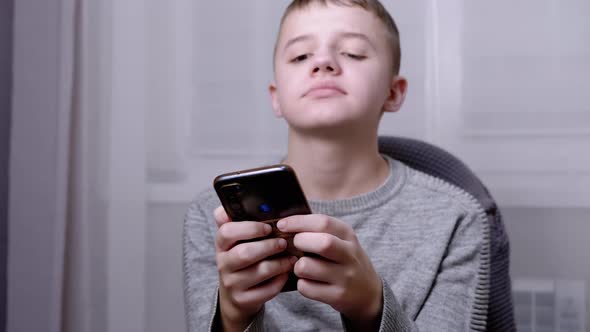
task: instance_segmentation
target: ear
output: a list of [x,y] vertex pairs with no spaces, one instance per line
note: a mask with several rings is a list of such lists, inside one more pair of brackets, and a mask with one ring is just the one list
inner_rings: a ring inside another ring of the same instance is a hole
[[271,99],[272,107],[275,114],[275,116],[280,118],[282,117],[282,113],[280,108],[280,104],[278,100],[278,94],[276,84],[274,81],[270,83],[269,88],[269,92]]
[[404,77],[400,76],[395,76],[392,81],[389,92],[389,95],[385,102],[383,106],[383,112],[395,112],[399,111],[405,99],[407,88],[407,81]]

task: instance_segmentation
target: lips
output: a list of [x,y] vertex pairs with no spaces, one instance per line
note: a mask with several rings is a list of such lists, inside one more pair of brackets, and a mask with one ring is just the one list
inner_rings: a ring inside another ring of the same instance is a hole
[[346,92],[336,84],[331,82],[321,82],[316,84],[315,84],[302,95],[302,97],[311,97],[322,98],[342,95],[346,95]]

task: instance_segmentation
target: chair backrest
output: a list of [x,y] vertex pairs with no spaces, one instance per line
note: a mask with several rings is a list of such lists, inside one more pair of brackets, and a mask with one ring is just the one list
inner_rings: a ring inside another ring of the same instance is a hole
[[380,152],[400,161],[413,168],[444,180],[464,190],[474,196],[485,210],[490,227],[491,251],[490,284],[490,298],[488,306],[487,325],[487,331],[516,331],[515,326],[509,270],[509,257],[510,250],[508,237],[503,224],[502,217],[494,199],[478,177],[460,160],[450,153],[438,147],[420,140],[390,136],[379,136],[379,148]]

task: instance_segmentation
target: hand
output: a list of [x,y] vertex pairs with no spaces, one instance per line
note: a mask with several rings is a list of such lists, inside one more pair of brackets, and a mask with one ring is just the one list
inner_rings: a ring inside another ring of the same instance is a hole
[[224,331],[231,330],[238,330],[243,331],[266,302],[278,294],[287,280],[288,272],[292,270],[296,258],[286,257],[267,259],[271,256],[285,250],[287,246],[285,239],[277,238],[271,238],[250,242],[237,242],[267,236],[271,231],[271,226],[260,222],[238,221],[232,223],[222,207],[218,207],[214,212],[215,219],[219,228],[217,233],[216,244],[216,258],[220,281],[219,290],[220,312]]
[[360,244],[352,228],[340,220],[324,215],[298,215],[285,218],[278,222],[277,227],[283,232],[290,232],[297,233],[294,238],[294,246],[303,252],[317,254],[313,257],[306,256],[299,258],[295,265],[294,272],[299,278],[297,287],[299,292],[305,297],[328,304],[341,313],[352,322],[355,327],[370,328],[379,327],[382,308],[382,282]]

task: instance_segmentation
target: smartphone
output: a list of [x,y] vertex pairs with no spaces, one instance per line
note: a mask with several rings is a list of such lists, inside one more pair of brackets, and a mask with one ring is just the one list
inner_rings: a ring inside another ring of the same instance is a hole
[[[293,242],[294,233],[282,233],[276,226],[277,220],[293,215],[311,214],[307,200],[301,188],[294,170],[286,164],[275,165],[238,171],[219,175],[213,181],[214,188],[226,212],[233,222],[246,221],[258,221],[272,225],[272,232],[268,236],[251,240],[255,241],[272,237],[281,237],[287,240],[287,250],[275,256],[292,255],[299,257],[303,256],[303,252],[294,247]],[[296,276],[291,271],[289,278],[282,291],[289,291],[296,290],[297,280]]]

